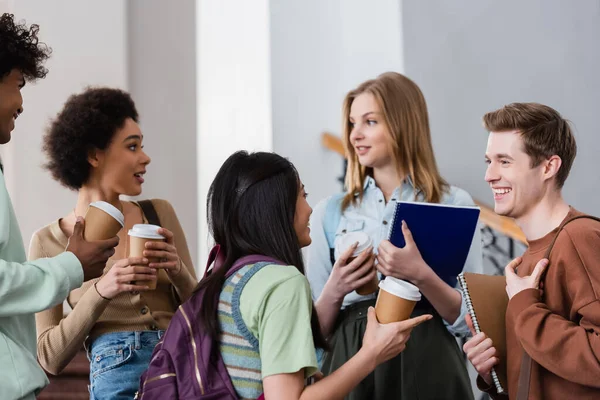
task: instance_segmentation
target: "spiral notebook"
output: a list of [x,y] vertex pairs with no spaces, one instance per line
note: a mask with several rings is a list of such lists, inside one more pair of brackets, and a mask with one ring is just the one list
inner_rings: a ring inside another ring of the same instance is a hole
[[390,242],[400,248],[406,246],[401,224],[404,219],[424,260],[436,273],[443,280],[454,288],[457,282],[457,275],[462,272],[466,260],[472,243],[480,212],[479,208],[475,206],[460,206],[418,202],[398,202],[394,214],[388,237]]
[[462,273],[457,277],[463,290],[466,305],[472,320],[476,333],[484,332],[491,340],[497,351],[499,362],[492,370],[492,378],[498,393],[507,393],[506,335],[505,322],[505,316],[508,303],[508,297],[506,293],[506,278],[502,276],[495,276],[472,273]]

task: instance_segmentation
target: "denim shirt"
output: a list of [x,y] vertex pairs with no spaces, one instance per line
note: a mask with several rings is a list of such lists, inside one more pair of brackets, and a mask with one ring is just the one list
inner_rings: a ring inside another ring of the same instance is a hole
[[[389,230],[389,224],[392,220],[397,201],[423,201],[423,196],[418,193],[415,200],[415,190],[410,180],[405,180],[401,186],[395,189],[387,205],[383,193],[376,185],[375,180],[371,177],[366,177],[364,185],[364,192],[362,201],[356,205],[351,205],[343,212],[338,226],[336,230],[336,243],[343,234],[354,231],[363,231],[372,238],[375,254],[381,241],[387,239]],[[313,299],[318,300],[332,270],[330,251],[324,229],[325,214],[329,197],[319,202],[315,207],[310,220],[312,244],[306,250],[307,263],[305,263],[306,275],[310,283]],[[480,228],[476,230],[463,271],[470,272],[483,273]],[[474,206],[474,201],[467,192],[452,185],[449,190],[440,201],[441,204]],[[449,331],[456,336],[468,335],[469,331],[465,321],[467,309],[463,298],[460,315],[452,325],[445,321]],[[353,291],[344,297],[342,309],[357,302],[375,298],[376,294],[362,296]]]

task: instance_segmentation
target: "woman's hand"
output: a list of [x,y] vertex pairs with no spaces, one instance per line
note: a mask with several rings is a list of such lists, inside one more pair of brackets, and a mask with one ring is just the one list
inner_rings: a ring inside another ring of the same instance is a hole
[[424,261],[415,243],[411,233],[406,223],[402,220],[402,229],[405,240],[405,247],[401,248],[396,247],[390,242],[386,240],[381,242],[378,248],[377,264],[376,267],[384,276],[391,276],[400,279],[411,281],[417,286],[433,272],[429,266]]
[[432,316],[428,314],[399,322],[384,324],[380,324],[377,320],[374,308],[369,306],[367,320],[367,327],[363,339],[363,345],[362,349],[370,353],[374,360],[376,366],[396,356],[405,349],[406,343],[410,337],[411,330],[418,325],[432,318]]
[[145,245],[146,250],[144,250],[143,255],[149,258],[158,258],[160,262],[153,262],[148,265],[152,268],[165,269],[169,276],[174,276],[180,273],[182,263],[174,244],[174,236],[172,232],[165,228],[161,228],[156,231],[167,239],[165,242],[154,242],[148,241]]
[[342,253],[333,267],[332,271],[323,291],[327,295],[334,301],[341,301],[349,293],[373,280],[377,272],[374,267],[375,257],[372,246],[361,252],[352,262],[347,263],[354,252],[358,243],[356,243]]
[[98,294],[106,299],[112,299],[121,293],[132,291],[145,291],[149,288],[144,285],[136,284],[137,281],[151,281],[157,279],[156,270],[147,266],[148,262],[147,258],[132,257],[117,261],[109,270],[95,285]]

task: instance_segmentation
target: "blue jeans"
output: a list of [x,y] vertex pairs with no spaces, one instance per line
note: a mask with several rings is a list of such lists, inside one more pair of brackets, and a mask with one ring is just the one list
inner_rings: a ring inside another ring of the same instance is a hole
[[139,331],[137,332],[117,332],[105,334],[95,339],[88,350],[88,357],[90,361],[90,400],[132,400],[139,387],[139,378],[147,368],[154,348],[164,334],[164,331]]

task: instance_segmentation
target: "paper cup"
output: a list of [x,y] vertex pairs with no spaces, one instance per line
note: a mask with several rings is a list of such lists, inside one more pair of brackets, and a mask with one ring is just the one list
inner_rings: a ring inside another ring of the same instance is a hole
[[[358,241],[358,245],[354,252],[347,261],[348,263],[352,262],[355,258],[370,247],[372,246],[372,239],[365,232],[349,232],[341,237],[337,242],[335,252],[337,258],[351,246]],[[366,284],[356,289],[357,294],[362,295],[368,295],[377,291],[379,281],[376,274],[373,279]]]
[[382,324],[403,321],[409,318],[416,304],[421,298],[421,293],[417,287],[408,282],[388,276],[379,284],[379,292],[375,308],[378,321]]
[[121,211],[109,203],[102,201],[98,201],[90,204],[84,217],[85,221],[84,234],[84,239],[87,241],[104,240],[114,237],[124,226],[124,216]]
[[[148,224],[136,224],[128,231],[129,239],[129,257],[144,257],[143,253],[145,249],[145,244],[148,242],[161,242],[165,241],[165,237],[157,233],[160,226]],[[135,283],[138,284],[147,286],[152,290],[156,289],[157,280],[153,281],[139,281]],[[159,258],[153,257],[146,257],[149,261],[149,263],[156,263],[160,262]]]

